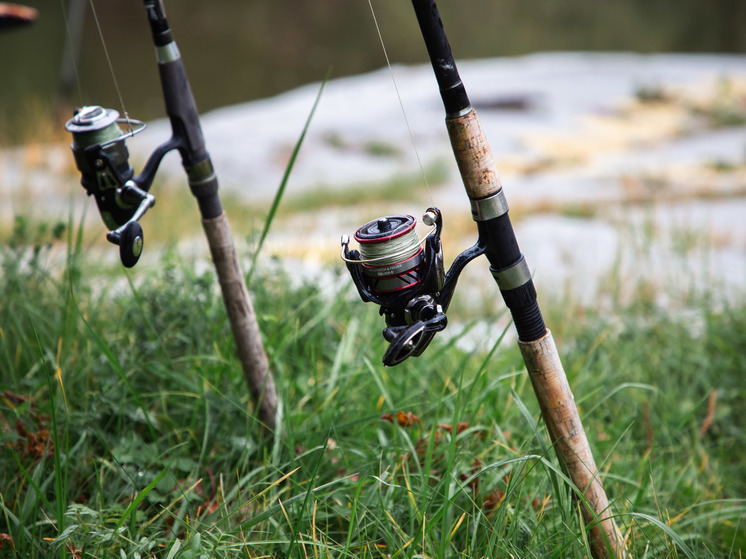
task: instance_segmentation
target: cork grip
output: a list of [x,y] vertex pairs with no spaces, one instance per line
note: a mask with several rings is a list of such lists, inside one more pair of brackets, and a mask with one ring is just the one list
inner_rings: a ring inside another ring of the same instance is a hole
[[468,197],[475,200],[488,197],[499,191],[502,187],[498,172],[490,149],[475,110],[473,109],[465,115],[455,118],[446,118],[446,124],[456,160]]
[[557,454],[566,473],[584,496],[588,506],[581,507],[586,526],[590,526],[590,541],[594,558],[603,557],[626,557],[622,537],[612,517],[608,499],[602,485],[592,453],[565,373],[550,331],[544,337],[533,342],[519,342],[519,346],[544,418]]

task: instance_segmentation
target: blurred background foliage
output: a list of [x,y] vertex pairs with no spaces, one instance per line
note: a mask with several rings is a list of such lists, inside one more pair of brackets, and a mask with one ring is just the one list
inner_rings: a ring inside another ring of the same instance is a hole
[[[201,111],[273,95],[308,82],[321,81],[330,67],[333,77],[357,74],[382,67],[385,62],[367,0],[289,0],[257,1],[235,0],[172,0],[165,5]],[[147,120],[163,114],[149,31],[141,1],[127,0],[25,0],[40,11],[36,24],[0,34],[0,142],[23,142],[22,133],[41,109],[55,111],[60,119],[67,117],[72,106],[95,103],[121,108],[120,96],[131,116]],[[746,3],[741,0],[609,0],[597,3],[586,0],[440,0],[439,5],[457,59],[514,55],[553,50],[663,52],[746,52]],[[419,63],[427,60],[410,3],[402,0],[372,0],[392,63]],[[66,43],[76,24],[67,20],[78,8],[84,16],[70,18],[82,23],[78,56],[71,58]]]

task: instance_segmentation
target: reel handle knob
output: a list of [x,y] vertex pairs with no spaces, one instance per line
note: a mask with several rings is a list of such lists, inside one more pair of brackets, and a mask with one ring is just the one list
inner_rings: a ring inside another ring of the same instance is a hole
[[144,241],[143,229],[137,221],[129,221],[119,228],[113,231],[107,232],[107,240],[120,247],[120,260],[125,267],[130,268],[136,264],[142,252]]
[[143,229],[137,221],[131,221],[126,224],[122,232],[119,245],[120,249],[120,260],[125,267],[130,268],[134,266],[138,261],[142,252],[143,246]]
[[107,233],[107,240],[120,247],[120,260],[125,267],[130,268],[136,264],[142,253],[144,241],[144,237],[142,228],[138,221],[155,202],[155,197],[139,188],[133,181],[127,181],[117,194],[123,198],[133,198],[140,199],[139,206],[130,219],[120,227]]

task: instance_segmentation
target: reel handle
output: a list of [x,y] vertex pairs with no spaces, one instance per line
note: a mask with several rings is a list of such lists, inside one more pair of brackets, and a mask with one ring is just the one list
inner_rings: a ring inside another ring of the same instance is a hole
[[383,330],[383,336],[390,344],[383,356],[383,364],[388,367],[397,365],[411,356],[418,356],[422,354],[437,333],[445,328],[447,324],[447,318],[444,312],[438,312],[428,320],[419,320],[411,325],[388,327]]
[[117,189],[117,196],[123,200],[131,202],[139,201],[139,205],[129,220],[117,228],[108,232],[106,236],[108,241],[120,247],[120,260],[125,267],[130,268],[136,264],[141,256],[144,242],[143,230],[139,223],[139,219],[155,204],[155,196],[139,188],[133,180],[127,180],[121,188]]
[[421,344],[428,345],[435,333],[428,335],[425,332],[425,322],[419,321],[409,326],[388,327],[383,330],[383,336],[390,344],[383,356],[383,364],[388,367],[398,365],[409,357],[413,355]]

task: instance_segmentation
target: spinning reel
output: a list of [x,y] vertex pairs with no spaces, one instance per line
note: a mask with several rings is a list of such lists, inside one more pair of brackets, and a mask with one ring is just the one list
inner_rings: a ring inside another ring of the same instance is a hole
[[[155,150],[141,175],[135,177],[133,168],[129,164],[129,153],[124,141],[145,129],[145,123],[127,118],[120,118],[117,111],[96,106],[86,106],[77,110],[73,118],[66,122],[65,129],[73,134],[72,150],[77,167],[82,176],[81,183],[89,195],[93,195],[104,223],[109,230],[106,236],[109,241],[119,246],[121,263],[126,267],[135,266],[143,250],[143,232],[138,220],[155,204],[155,197],[148,192],[161,159],[173,147],[168,143]],[[118,124],[127,124],[129,132],[123,133]]]
[[390,344],[383,357],[383,365],[396,366],[408,357],[421,355],[437,333],[447,326],[446,314],[460,273],[469,262],[484,253],[485,247],[479,242],[459,255],[445,274],[441,242],[442,216],[439,209],[430,207],[423,216],[422,221],[433,228],[422,241],[415,231],[416,219],[410,215],[396,215],[381,217],[360,227],[353,236],[359,245],[359,251],[349,248],[350,239],[346,234],[342,238],[342,258],[363,301],[378,304],[387,324],[382,335]]

